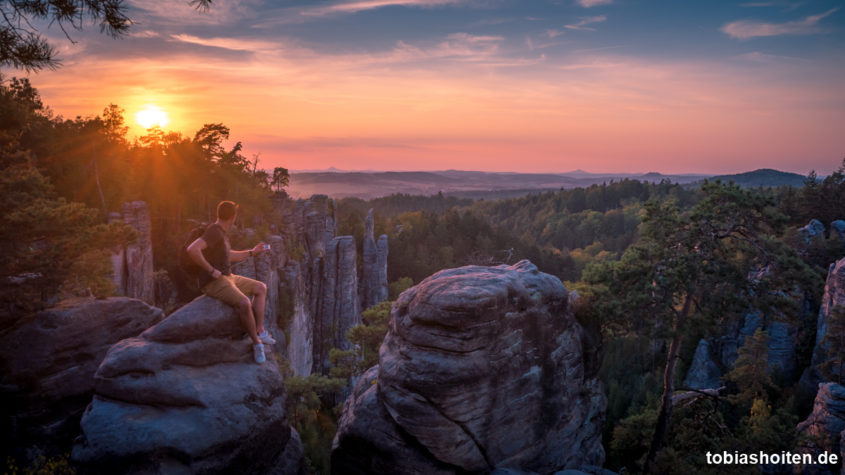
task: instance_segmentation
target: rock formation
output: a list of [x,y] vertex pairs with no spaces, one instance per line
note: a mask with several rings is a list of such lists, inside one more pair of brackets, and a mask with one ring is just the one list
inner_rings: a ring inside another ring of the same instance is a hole
[[[233,272],[260,280],[266,284],[268,289],[265,324],[277,340],[274,350],[287,360],[294,374],[306,376],[313,372],[328,373],[330,366],[328,357],[331,347],[344,348],[348,345],[345,338],[346,330],[361,323],[361,300],[364,294],[358,291],[365,286],[359,282],[357,267],[357,251],[354,238],[350,236],[337,236],[336,207],[334,201],[323,195],[316,195],[308,200],[295,202],[279,198],[274,200],[273,226],[281,235],[269,237],[270,252],[238,262],[233,267]],[[383,299],[387,297],[387,236],[382,236],[373,248],[374,265],[364,264],[361,278],[369,282],[378,282],[376,296]]]
[[259,365],[253,361],[250,342],[241,327],[234,309],[203,295],[136,337],[123,340],[111,348],[95,375],[95,396],[81,419],[83,437],[73,448],[72,457],[75,462],[98,471],[129,473],[300,473],[303,468],[302,448],[298,438],[286,421],[283,377],[272,352],[268,351],[267,362]]
[[352,236],[340,236],[332,239],[327,247],[324,262],[323,279],[320,286],[321,292],[316,306],[319,310],[315,319],[313,345],[313,372],[327,373],[330,367],[329,354],[332,347],[345,349],[349,346],[344,336],[350,328],[361,323],[356,264],[357,260],[355,241]]
[[137,239],[124,248],[119,247],[113,250],[111,258],[113,270],[113,278],[118,294],[133,298],[137,298],[151,304],[155,302],[155,289],[153,267],[153,258],[150,215],[146,203],[141,201],[123,203],[121,214],[111,213],[109,217],[110,221],[122,220],[137,232]]
[[828,380],[820,370],[820,366],[830,359],[827,347],[823,340],[827,332],[827,324],[834,307],[845,305],[845,257],[830,266],[820,307],[817,320],[815,343],[810,367],[806,369],[801,379],[801,386],[805,392],[814,393],[819,382],[823,382]]
[[[824,383],[819,385],[812,412],[806,420],[798,424],[798,433],[806,438],[806,452],[818,454],[824,451],[835,454],[841,453],[842,447],[842,439],[845,434],[845,387],[835,383]],[[821,471],[817,473],[830,473]]]
[[118,297],[101,300],[80,299],[64,302],[55,307],[24,318],[0,337],[0,357],[3,366],[2,379],[3,405],[9,416],[4,418],[3,424],[18,445],[35,442],[52,444],[63,450],[69,449],[69,441],[78,434],[79,419],[86,406],[90,402],[94,387],[94,375],[109,348],[120,340],[138,335],[147,328],[159,322],[164,316],[161,310],[150,306],[140,300]]
[[725,334],[718,337],[702,339],[699,342],[684,384],[688,387],[697,389],[721,387],[720,379],[723,375],[732,370],[738,356],[738,351],[745,343],[745,339],[754,334],[758,328],[762,328],[769,334],[768,353],[768,367],[771,374],[791,380],[797,377],[796,358],[799,325],[781,320],[777,317],[764,316],[756,311],[746,313],[742,326],[727,328]]
[[[286,250],[287,259],[280,263],[277,272],[280,279],[280,318],[288,324],[286,356],[294,373],[305,377],[312,372],[325,373],[329,371],[328,355],[332,347],[346,348],[345,332],[361,322],[361,308],[357,267],[357,253],[355,241],[351,236],[337,236],[336,207],[334,201],[323,195],[315,195],[310,199],[290,205],[285,200],[278,200],[276,213],[281,220],[279,228],[283,234],[281,246]],[[384,278],[386,282],[386,236],[384,242]],[[361,279],[367,279],[370,271],[364,271]]]
[[808,245],[814,241],[824,239],[825,228],[823,223],[816,219],[811,219],[807,225],[799,229],[799,234],[804,238],[804,243]]
[[845,306],[845,257],[830,266],[826,281],[824,293],[819,311],[817,323],[816,341],[812,361],[813,366],[820,364],[828,359],[827,350],[823,342],[823,340],[827,332],[827,324],[834,307],[839,306]]
[[[126,259],[124,245],[116,245],[112,250],[110,258],[112,265],[112,280],[115,285],[115,289],[118,294],[125,295],[126,285]],[[121,214],[117,212],[111,212],[108,218],[109,223],[123,221]]]
[[845,220],[836,220],[830,223],[830,227],[831,233],[831,237],[837,236],[841,240],[845,240]]
[[694,389],[719,388],[720,384],[721,370],[714,360],[715,359],[711,351],[710,339],[701,339],[698,344],[692,363],[685,380],[685,386]]
[[588,465],[602,465],[605,456],[600,439],[606,401],[597,373],[598,364],[585,356],[590,350],[587,336],[569,308],[567,290],[557,278],[539,272],[531,262],[522,261],[512,266],[485,267],[471,266],[441,271],[403,293],[394,305],[387,334],[380,351],[379,364],[361,377],[345,405],[332,451],[332,467],[345,473],[433,473],[484,472],[505,468],[545,473]]
[[290,316],[287,335],[290,335],[290,341],[286,347],[286,353],[291,370],[297,375],[304,376],[311,374],[313,363],[313,349],[314,323],[307,298],[308,292],[306,288],[307,281],[301,269],[299,262],[293,261],[285,268],[284,281],[289,286],[281,291],[286,298],[290,307]]
[[366,309],[388,299],[387,266],[387,258],[388,248],[386,235],[381,235],[377,243],[374,238],[374,221],[373,210],[370,208],[365,223],[365,233],[363,241],[361,292],[361,299],[362,309]]

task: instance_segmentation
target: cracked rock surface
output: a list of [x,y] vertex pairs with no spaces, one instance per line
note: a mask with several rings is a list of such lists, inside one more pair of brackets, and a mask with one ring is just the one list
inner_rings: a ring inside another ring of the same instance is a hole
[[570,311],[567,291],[558,278],[539,272],[533,264],[524,260],[512,266],[485,267],[471,266],[440,271],[402,294],[394,305],[387,334],[380,350],[380,364],[363,375],[345,405],[332,453],[332,467],[343,467],[344,473],[415,473],[421,465],[426,473],[488,472],[503,468],[544,473],[587,465],[603,465],[601,430],[606,402],[598,377],[589,337]]

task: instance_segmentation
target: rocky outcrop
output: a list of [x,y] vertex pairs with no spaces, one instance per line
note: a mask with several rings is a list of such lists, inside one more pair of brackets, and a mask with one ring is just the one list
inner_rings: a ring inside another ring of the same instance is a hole
[[800,384],[803,391],[811,395],[815,393],[816,388],[820,382],[824,382],[828,379],[820,368],[831,359],[827,344],[823,341],[827,333],[828,322],[834,307],[845,305],[845,257],[830,266],[817,319],[815,343],[810,367],[805,370],[801,378]]
[[331,240],[326,249],[323,277],[320,287],[321,291],[317,307],[319,311],[315,320],[313,344],[313,372],[327,373],[330,367],[329,353],[332,348],[348,349],[348,343],[344,335],[350,328],[361,323],[361,316],[358,294],[357,271],[356,267],[357,257],[355,241],[352,236],[341,236]]
[[253,362],[250,342],[241,327],[235,311],[219,301],[203,295],[136,337],[123,340],[111,348],[94,376],[95,395],[80,421],[83,435],[73,449],[72,458],[79,465],[102,472],[131,473],[298,473],[303,470],[302,445],[286,421],[283,377],[271,351],[264,365]]
[[[116,292],[121,295],[125,294],[126,286],[126,263],[125,250],[123,245],[116,245],[112,250],[110,257],[112,268],[112,280],[115,286]],[[109,223],[116,222],[122,222],[123,218],[119,212],[111,212],[108,218]]]
[[387,334],[380,350],[379,364],[359,379],[351,397],[346,402],[332,450],[332,468],[345,473],[437,473],[480,472],[507,469],[546,473],[588,465],[602,465],[605,456],[600,439],[606,401],[597,373],[598,364],[586,356],[589,337],[571,314],[567,290],[557,278],[542,273],[527,260],[511,266],[486,267],[470,266],[438,272],[402,294],[394,305]]
[[388,299],[387,266],[387,258],[388,248],[386,235],[381,235],[376,243],[374,236],[374,221],[373,210],[370,208],[365,223],[365,232],[363,242],[361,293],[361,302],[363,310],[369,308]]
[[837,236],[841,240],[845,240],[845,220],[836,220],[830,223],[831,237]]
[[313,352],[314,322],[307,298],[308,292],[306,287],[307,282],[303,272],[301,272],[300,263],[293,260],[285,269],[284,280],[287,284],[287,288],[281,291],[288,299],[291,312],[287,332],[290,340],[286,346],[286,353],[290,367],[294,374],[301,376],[307,376],[311,374],[313,363]]
[[767,361],[770,374],[792,381],[797,377],[796,359],[797,343],[799,339],[799,324],[783,321],[778,317],[764,316],[758,311],[746,313],[741,327],[737,325],[732,328],[727,328],[724,334],[718,337],[702,339],[699,342],[684,383],[687,387],[696,389],[717,388],[721,385],[720,378],[732,370],[738,356],[738,351],[745,343],[746,338],[754,334],[758,328],[764,329],[769,336]]
[[766,329],[770,337],[768,345],[768,364],[770,371],[774,374],[781,375],[790,380],[796,377],[796,363],[797,359],[796,350],[796,345],[798,330],[797,326],[784,321],[770,321]]
[[687,374],[685,381],[685,386],[689,388],[696,389],[718,388],[720,385],[720,378],[722,373],[719,367],[715,362],[711,350],[711,346],[708,339],[701,339],[696,349],[692,364]]
[[808,245],[815,241],[824,239],[825,228],[823,223],[816,219],[811,219],[807,225],[797,230],[804,240],[804,243]]
[[150,214],[146,203],[142,201],[124,203],[121,211],[124,222],[136,230],[137,238],[134,242],[127,245],[124,251],[124,286],[120,290],[121,294],[133,298],[137,298],[149,303],[154,303],[155,297],[153,269],[153,256],[151,236],[151,227]]
[[817,326],[816,339],[812,361],[812,365],[816,366],[824,362],[829,358],[827,347],[823,341],[827,333],[827,324],[834,307],[839,306],[845,306],[845,257],[830,266],[826,281],[824,293],[818,315]]
[[[287,259],[279,264],[277,270],[280,280],[280,318],[287,323],[287,340],[286,355],[294,374],[306,376],[313,372],[327,374],[330,368],[328,356],[331,347],[345,348],[348,344],[345,338],[346,330],[361,322],[361,298],[357,267],[357,251],[354,238],[350,236],[337,236],[336,207],[334,201],[323,195],[314,195],[309,200],[293,202],[277,200],[276,213],[280,220],[279,229],[283,232],[282,243]],[[385,269],[384,278],[386,282],[386,240],[385,236],[383,257]],[[367,278],[369,272],[363,272],[363,278]]]
[[841,453],[842,447],[842,440],[845,429],[845,387],[835,383],[824,383],[819,385],[812,412],[806,420],[798,424],[797,431],[804,441],[805,452],[816,454],[824,452],[835,454]]
[[[356,240],[350,236],[337,236],[336,207],[335,202],[324,195],[316,195],[308,200],[295,202],[278,196],[273,199],[274,208],[270,215],[273,221],[272,228],[280,233],[267,239],[272,251],[235,263],[232,272],[265,282],[268,290],[264,324],[277,340],[274,350],[287,361],[294,374],[305,377],[313,372],[328,373],[330,366],[328,355],[332,347],[345,348],[349,345],[345,338],[346,331],[361,322],[362,300],[367,294],[379,302],[387,298],[387,236],[381,236],[376,244],[372,240],[373,227],[370,219],[370,244],[363,245],[367,253],[360,278],[372,283],[367,287],[358,280]],[[366,287],[373,291],[360,291]]]
[[842,467],[840,473],[840,475],[845,475],[845,431],[843,431],[840,438],[840,461],[844,461],[842,463]]
[[335,217],[336,211],[336,204],[325,195],[315,195],[295,207],[295,232],[311,255],[315,257],[325,254],[326,246],[337,235],[337,225]]
[[2,362],[2,393],[4,410],[9,412],[2,423],[17,444],[23,445],[34,442],[51,444],[66,451],[73,437],[77,436],[79,420],[93,393],[94,387],[94,375],[109,348],[120,340],[137,335],[163,318],[162,311],[139,300],[122,297],[116,297],[102,300],[82,299],[64,302],[55,307],[24,318],[0,337],[0,358]]

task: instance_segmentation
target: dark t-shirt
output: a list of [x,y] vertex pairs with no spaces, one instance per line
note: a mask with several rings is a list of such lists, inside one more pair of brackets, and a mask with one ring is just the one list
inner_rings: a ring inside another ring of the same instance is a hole
[[[202,252],[209,265],[218,270],[224,275],[230,275],[230,266],[229,255],[230,245],[228,236],[221,226],[216,224],[213,224],[209,226],[201,237],[206,242],[207,246]],[[201,272],[199,276],[201,288],[214,280],[209,273]]]

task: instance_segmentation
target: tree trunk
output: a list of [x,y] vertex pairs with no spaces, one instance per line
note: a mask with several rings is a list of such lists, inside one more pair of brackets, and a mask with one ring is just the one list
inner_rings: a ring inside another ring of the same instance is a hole
[[643,469],[643,473],[647,474],[658,453],[664,446],[670,423],[673,406],[672,401],[674,390],[675,369],[683,336],[685,321],[691,306],[692,298],[689,293],[685,298],[682,310],[675,320],[673,327],[674,334],[668,351],[663,380],[664,389],[656,425],[650,447]]
[[95,157],[93,160],[93,167],[95,180],[100,200],[104,215],[108,216],[108,209],[105,201],[104,196],[100,182],[98,168],[98,162]]
[[104,196],[100,182],[98,167],[98,162],[97,158],[95,145],[92,140],[91,144],[92,152],[92,163],[95,181],[99,195],[104,216],[108,216],[108,209],[105,201]]

